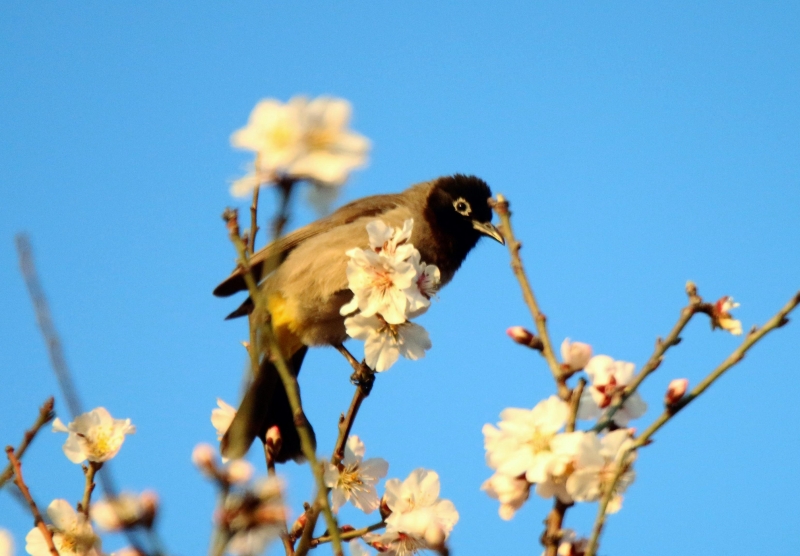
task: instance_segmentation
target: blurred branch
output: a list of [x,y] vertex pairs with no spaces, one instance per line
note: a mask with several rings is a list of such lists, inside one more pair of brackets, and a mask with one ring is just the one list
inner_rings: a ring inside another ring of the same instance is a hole
[[62,345],[52,319],[48,302],[40,282],[33,257],[32,247],[28,236],[24,234],[18,234],[15,238],[21,272],[30,295],[35,310],[36,318],[47,347],[51,363],[72,419],[82,413],[80,401],[68,366],[64,357]]
[[83,470],[85,475],[85,487],[82,502],[79,509],[89,521],[90,518],[90,510],[91,496],[95,487],[94,478],[97,471],[102,467],[103,463],[99,462],[89,461],[87,466],[83,466]]
[[[341,541],[338,536],[338,525],[329,505],[326,485],[324,479],[324,470],[317,457],[308,422],[302,408],[297,380],[288,365],[271,325],[265,300],[253,275],[246,247],[239,232],[238,219],[236,210],[228,210],[225,215],[230,238],[236,249],[247,287],[255,306],[254,311],[261,336],[265,339],[269,350],[269,355],[277,370],[286,391],[288,400],[294,416],[294,423],[300,438],[302,451],[308,461],[317,484],[317,499],[330,531],[332,531],[334,552],[335,556],[343,556]],[[288,204],[289,192],[283,196]],[[298,547],[297,556],[303,556]],[[275,230],[280,229],[276,223]]]
[[[53,411],[54,403],[54,397],[49,397],[40,408],[38,417],[32,427],[25,432],[23,439],[14,454],[17,460],[21,459],[33,439],[42,427],[51,421],[55,415]],[[13,464],[10,462],[6,468],[0,476],[0,488],[2,488],[6,482],[14,476],[14,471]]]
[[615,471],[609,484],[607,485],[600,503],[592,534],[585,556],[595,556],[597,550],[599,538],[604,527],[608,504],[612,498],[618,482],[628,465],[629,455],[638,449],[648,444],[655,433],[673,418],[679,412],[707,390],[710,386],[731,368],[740,362],[751,348],[770,332],[785,325],[789,322],[787,316],[792,311],[800,304],[800,292],[797,292],[769,321],[760,328],[754,327],[737,349],[732,352],[729,356],[689,393],[673,404],[666,406],[665,410],[628,448],[621,451],[615,462]]
[[22,493],[29,505],[31,511],[34,517],[34,525],[39,529],[47,544],[50,552],[53,556],[60,556],[55,546],[52,535],[50,531],[47,527],[39,510],[31,495],[29,490],[22,477],[21,464],[15,455],[13,447],[9,446],[6,449],[6,453],[14,473],[14,482]]
[[569,389],[553,350],[546,324],[546,316],[541,312],[533,291],[524,269],[519,253],[522,244],[514,238],[510,220],[511,213],[508,202],[503,195],[497,195],[497,199],[493,204],[493,208],[501,220],[501,231],[506,241],[511,258],[511,267],[521,287],[524,299],[529,309],[537,328],[538,334],[542,344],[541,352],[548,364],[558,389],[559,396],[564,400],[568,400],[570,394]]

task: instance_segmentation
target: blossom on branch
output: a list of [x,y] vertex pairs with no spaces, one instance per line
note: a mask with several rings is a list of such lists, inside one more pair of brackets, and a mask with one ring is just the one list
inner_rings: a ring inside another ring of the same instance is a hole
[[269,543],[278,538],[285,525],[286,513],[283,503],[283,482],[275,476],[257,482],[253,489],[241,493],[237,492],[226,497],[223,507],[218,513],[217,520],[231,535],[227,548],[228,552],[237,556],[253,556],[261,554]]
[[[612,483],[616,469],[617,459],[630,445],[630,431],[626,429],[620,429],[609,433],[599,439],[595,433],[586,433],[586,437],[590,442],[579,452],[576,463],[576,470],[572,473],[567,482],[567,490],[574,500],[579,501],[590,502],[599,500]],[[627,461],[623,463],[624,470],[615,488],[612,499],[607,508],[608,513],[616,513],[622,506],[622,495],[635,478],[635,473],[632,468],[632,464],[635,454],[630,454]]]
[[236,409],[221,399],[217,397],[217,408],[213,409],[211,415],[211,422],[215,429],[216,430],[217,440],[221,440],[227,431],[236,414]]
[[366,513],[370,513],[379,507],[380,501],[376,488],[376,484],[380,479],[385,477],[388,471],[388,462],[381,458],[371,458],[364,461],[365,446],[358,436],[350,435],[345,446],[344,458],[339,466],[329,463],[324,475],[326,485],[332,489],[332,508],[335,513],[349,500],[358,508]]
[[386,531],[380,535],[372,535],[364,538],[379,547],[380,552],[388,555],[405,556],[425,549],[436,548],[430,544],[435,539],[438,544],[442,544],[458,521],[459,515],[451,501],[439,499],[440,487],[439,478],[436,472],[416,468],[402,484],[398,479],[391,479],[386,482],[386,490],[383,501],[392,513],[385,519],[387,526]]
[[53,432],[63,432],[68,433],[68,437],[63,447],[63,451],[69,460],[78,464],[88,460],[92,462],[103,462],[112,458],[117,454],[123,443],[126,435],[135,433],[136,429],[129,419],[113,419],[107,410],[101,406],[89,412],[80,415],[66,427],[58,417],[54,420],[52,427]]
[[400,355],[408,359],[415,360],[424,357],[425,353],[432,345],[427,331],[419,325],[409,322],[398,324],[389,324],[378,316],[365,317],[361,315],[356,315],[345,319],[345,325],[348,336],[365,341],[365,360],[367,365],[378,373],[390,368],[397,360]]
[[724,296],[715,303],[712,318],[712,328],[718,327],[729,332],[734,335],[741,335],[743,330],[741,321],[734,319],[730,313],[731,310],[740,306],[740,304],[735,302],[731,296]]
[[570,372],[575,372],[584,369],[592,357],[592,349],[590,345],[578,342],[570,342],[570,338],[566,338],[561,345],[561,353],[564,367]]
[[14,550],[14,544],[13,539],[10,533],[4,529],[0,529],[0,556],[13,556]]
[[92,519],[99,528],[106,531],[118,531],[138,526],[151,527],[158,509],[158,497],[156,493],[151,491],[145,491],[138,495],[122,491],[116,498],[97,501],[92,504],[90,510],[90,515]]
[[[83,514],[78,514],[66,500],[56,499],[48,506],[47,514],[52,524],[47,526],[52,534],[54,544],[56,549],[61,556],[98,556],[101,552],[101,542],[95,533]],[[49,547],[39,527],[33,527],[26,536],[26,551],[32,556],[50,556]]]
[[[584,390],[580,403],[578,418],[585,419],[597,419],[605,409],[611,405],[615,397],[621,394],[634,377],[634,364],[622,361],[616,361],[605,355],[598,355],[591,358],[585,369],[591,380],[591,385]],[[612,421],[619,426],[626,426],[630,420],[640,417],[646,412],[647,405],[641,397],[638,392],[633,392],[616,412]]]
[[230,143],[235,147],[253,151],[257,154],[251,172],[233,183],[231,191],[234,196],[246,196],[258,185],[287,177],[291,179],[305,179],[322,186],[338,186],[345,182],[350,172],[365,165],[370,145],[365,137],[348,129],[351,112],[351,106],[346,100],[323,96],[312,100],[298,95],[284,104],[274,99],[261,100],[252,111],[247,125],[232,134]]
[[480,488],[492,498],[497,499],[500,503],[499,514],[502,519],[509,520],[513,517],[515,513],[524,503],[529,497],[531,484],[523,477],[512,477],[500,473],[496,473],[484,482]]

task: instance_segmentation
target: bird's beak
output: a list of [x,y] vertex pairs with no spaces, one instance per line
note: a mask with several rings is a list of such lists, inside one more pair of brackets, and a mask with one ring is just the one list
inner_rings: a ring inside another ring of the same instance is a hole
[[505,245],[504,239],[499,229],[490,222],[482,222],[475,220],[472,221],[473,228],[479,232],[484,235],[492,238],[501,244]]

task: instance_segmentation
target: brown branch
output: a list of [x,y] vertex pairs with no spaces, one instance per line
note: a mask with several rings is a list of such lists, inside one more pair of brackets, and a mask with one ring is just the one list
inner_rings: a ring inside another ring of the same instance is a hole
[[792,311],[800,304],[800,292],[798,292],[768,321],[760,328],[754,327],[737,349],[733,352],[688,394],[683,397],[675,403],[667,406],[665,410],[627,449],[622,451],[615,462],[616,469],[611,481],[601,500],[590,540],[585,556],[594,556],[597,550],[599,539],[603,529],[607,512],[607,507],[613,496],[617,483],[627,467],[629,454],[649,443],[653,435],[672,419],[675,415],[701,395],[717,380],[731,368],[739,363],[748,351],[765,336],[774,330],[783,326],[789,322],[787,316]]
[[[308,461],[317,484],[319,505],[324,516],[329,530],[332,531],[334,552],[335,556],[343,556],[343,549],[338,534],[338,525],[329,505],[327,487],[324,480],[324,470],[317,457],[307,419],[302,408],[297,380],[290,368],[277,340],[269,318],[255,317],[258,323],[260,336],[266,340],[269,355],[277,370],[286,391],[288,400],[294,416],[294,423],[300,438],[302,452]],[[253,275],[245,245],[239,233],[238,221],[235,211],[226,211],[225,218],[230,238],[236,249],[247,287],[255,306],[254,313],[267,316],[268,312],[266,302]],[[287,203],[291,187],[284,196]],[[297,554],[301,554],[298,548]]]
[[371,391],[375,378],[375,374],[366,364],[358,362],[352,355],[343,345],[340,344],[334,347],[346,358],[353,368],[354,372],[350,379],[357,385],[346,415],[341,415],[339,422],[339,433],[334,448],[331,461],[334,465],[339,466],[344,456],[345,446],[353,426],[356,417],[362,403]]
[[[386,526],[386,522],[382,521],[381,522],[362,528],[339,533],[342,540],[350,540],[362,537],[367,534],[382,528]],[[315,547],[321,544],[331,542],[332,538],[330,535],[324,535],[311,540],[311,547]]]
[[509,203],[502,195],[498,195],[493,207],[501,221],[501,230],[507,244],[511,258],[511,266],[514,273],[521,286],[523,297],[529,309],[537,328],[538,334],[542,344],[541,352],[548,364],[558,389],[559,396],[564,400],[569,400],[569,389],[566,385],[566,381],[555,355],[546,325],[546,316],[541,312],[533,291],[524,269],[519,253],[522,244],[514,238],[510,220],[511,213],[509,209]]
[[319,493],[316,502],[310,507],[306,509],[306,523],[303,529],[301,537],[297,545],[296,552],[295,551],[296,556],[305,556],[311,547],[311,543],[314,531],[320,512]]
[[[52,420],[55,415],[53,411],[54,403],[54,397],[49,397],[40,408],[37,419],[31,428],[25,432],[23,439],[14,454],[17,460],[21,460],[23,455],[34,438],[41,428]],[[10,462],[6,468],[0,476],[0,488],[2,488],[6,482],[14,476],[14,471],[13,466]]]
[[34,525],[39,529],[47,544],[50,552],[54,556],[60,556],[54,544],[52,533],[47,527],[39,510],[31,495],[29,490],[23,479],[20,462],[15,455],[13,447],[9,446],[6,449],[6,453],[14,473],[14,481],[28,503],[31,511],[34,517]]
[[97,471],[102,467],[103,463],[101,462],[97,462],[89,461],[87,466],[83,466],[83,470],[85,475],[85,485],[83,498],[79,509],[89,521],[90,504],[91,496],[95,487],[94,478]]

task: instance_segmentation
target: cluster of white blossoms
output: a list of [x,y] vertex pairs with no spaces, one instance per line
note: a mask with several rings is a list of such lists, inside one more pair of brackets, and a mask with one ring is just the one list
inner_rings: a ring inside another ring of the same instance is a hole
[[[71,462],[79,464],[89,460],[97,469],[105,462],[116,456],[125,440],[125,436],[136,432],[129,419],[114,419],[105,408],[100,407],[78,416],[66,426],[58,417],[53,423],[52,431],[68,433],[68,437],[63,446],[64,453]],[[94,531],[91,524],[84,514],[76,512],[67,500],[57,499],[51,502],[47,509],[49,521],[47,528],[50,532],[56,549],[62,556],[97,556],[101,554],[101,541]],[[150,526],[155,517],[158,501],[155,493],[145,492],[138,496],[127,493],[112,501],[98,502],[90,507],[90,515],[99,527],[108,530],[115,530],[139,525]],[[44,535],[36,526],[26,536],[26,551],[33,556],[49,556],[51,552]]]
[[394,228],[379,220],[375,220],[366,225],[370,247],[366,249],[354,248],[346,252],[349,258],[347,272],[349,287],[354,293],[352,300],[341,308],[341,315],[350,315],[344,322],[349,337],[365,341],[365,360],[367,365],[378,373],[391,367],[400,355],[413,360],[421,358],[432,345],[426,329],[408,320],[423,314],[430,305],[430,300],[440,285],[440,273],[438,267],[422,262],[419,251],[409,242],[413,227],[413,219],[405,220],[402,228]]
[[258,185],[275,181],[285,176],[294,179],[308,180],[315,184],[323,186],[338,186],[345,182],[350,172],[365,165],[370,144],[365,137],[348,129],[351,113],[351,105],[346,100],[324,96],[311,100],[303,96],[297,96],[284,103],[274,99],[261,100],[252,111],[247,125],[232,134],[230,143],[235,147],[255,151],[256,157],[249,173],[233,183],[231,191],[234,196],[242,197],[248,195]]
[[[530,409],[508,408],[503,411],[497,427],[487,424],[483,428],[487,465],[496,472],[481,487],[488,495],[500,502],[499,515],[508,521],[528,498],[533,485],[537,494],[545,498],[557,497],[562,503],[592,502],[600,499],[610,483],[620,456],[628,449],[632,431],[624,427],[602,435],[589,431],[565,432],[570,410],[568,404],[556,396],[552,396]],[[598,418],[633,378],[633,364],[614,360],[604,355],[591,356],[591,348],[584,344],[570,344],[568,340],[561,346],[565,370],[576,372],[584,368],[591,381],[580,400],[578,416],[587,419]],[[615,426],[626,426],[629,421],[644,414],[647,406],[635,392],[615,413],[613,419]],[[613,512],[620,510],[623,493],[635,478],[632,464],[635,457],[631,453],[624,463],[624,471],[615,488],[608,511]]]

